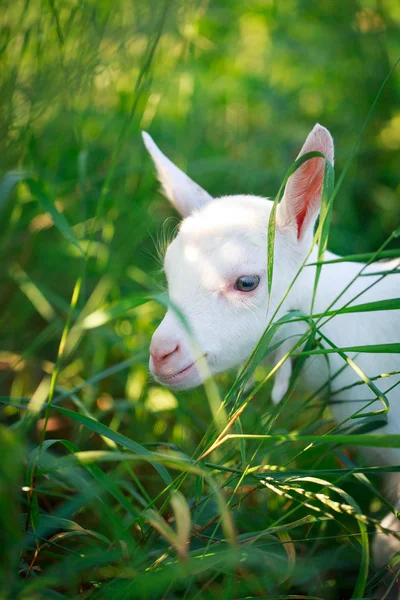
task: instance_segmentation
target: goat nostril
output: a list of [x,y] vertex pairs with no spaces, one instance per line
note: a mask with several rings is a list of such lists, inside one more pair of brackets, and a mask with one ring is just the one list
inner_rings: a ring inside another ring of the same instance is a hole
[[161,359],[162,360],[164,361],[165,360],[172,355],[179,349],[179,345],[175,345],[177,346],[171,351],[163,355]]
[[173,350],[169,351],[162,350],[158,351],[152,351],[150,352],[154,363],[159,364],[165,361],[176,352],[177,352],[179,348],[179,344],[177,344]]

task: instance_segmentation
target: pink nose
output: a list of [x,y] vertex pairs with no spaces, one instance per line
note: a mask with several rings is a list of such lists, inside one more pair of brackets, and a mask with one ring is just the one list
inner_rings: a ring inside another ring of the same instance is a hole
[[176,353],[179,349],[179,345],[176,341],[170,340],[162,340],[156,344],[152,344],[150,348],[150,352],[154,365],[158,366],[165,362]]

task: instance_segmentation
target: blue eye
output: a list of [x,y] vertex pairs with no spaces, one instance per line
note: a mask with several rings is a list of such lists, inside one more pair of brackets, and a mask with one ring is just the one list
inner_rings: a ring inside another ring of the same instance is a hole
[[243,292],[248,292],[252,291],[257,288],[260,282],[260,277],[256,275],[246,275],[238,278],[234,285],[234,289]]

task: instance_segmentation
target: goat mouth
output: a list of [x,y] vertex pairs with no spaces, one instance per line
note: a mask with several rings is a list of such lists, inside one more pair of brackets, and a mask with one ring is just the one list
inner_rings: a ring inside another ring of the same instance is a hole
[[173,382],[179,379],[192,369],[199,360],[206,357],[207,355],[208,354],[204,354],[181,370],[176,372],[172,374],[166,374],[158,377],[161,381],[168,382]]

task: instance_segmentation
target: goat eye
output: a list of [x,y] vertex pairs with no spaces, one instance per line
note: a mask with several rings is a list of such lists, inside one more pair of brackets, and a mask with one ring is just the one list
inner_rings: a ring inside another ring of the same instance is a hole
[[238,290],[242,292],[248,292],[252,291],[257,288],[260,282],[260,277],[256,275],[246,275],[238,278],[235,283],[234,289]]

